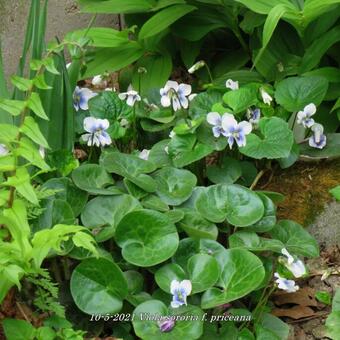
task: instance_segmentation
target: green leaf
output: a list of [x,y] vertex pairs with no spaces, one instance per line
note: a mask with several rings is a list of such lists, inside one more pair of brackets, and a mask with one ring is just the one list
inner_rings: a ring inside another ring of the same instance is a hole
[[82,75],[82,79],[84,79],[100,74],[107,72],[112,72],[120,70],[129,65],[133,63],[141,57],[142,57],[145,52],[138,43],[131,41],[124,46],[122,46],[115,48],[100,48],[96,49],[94,58],[87,63],[87,68],[85,74]]
[[257,331],[258,339],[266,339],[265,334],[271,335],[271,339],[286,340],[288,339],[289,333],[290,330],[288,325],[277,317],[273,315],[268,313],[264,313],[260,321],[255,327],[260,326],[261,330]]
[[222,273],[219,281],[216,285],[222,288],[211,288],[204,292],[201,303],[203,309],[207,309],[215,307],[238,299],[248,294],[256,289],[265,277],[265,271],[261,261],[258,257],[246,250],[238,249],[229,249],[217,255],[217,259],[221,266]]
[[141,210],[128,213],[123,218],[117,226],[115,238],[117,243],[122,249],[122,254],[125,260],[138,266],[145,267],[152,266],[163,262],[172,256],[177,249],[179,241],[175,226],[167,216],[158,212],[149,210]]
[[156,183],[154,179],[146,174],[152,172],[156,169],[156,165],[148,161],[141,159],[135,155],[125,154],[117,152],[108,152],[101,157],[101,163],[108,172],[117,174],[126,178],[130,181],[144,190],[148,192],[154,192],[156,189]]
[[257,194],[261,199],[263,203],[264,207],[264,214],[262,218],[257,222],[254,224],[250,226],[245,228],[244,230],[249,231],[253,231],[259,233],[261,233],[266,232],[272,229],[276,224],[277,219],[276,218],[276,207],[272,200],[266,195],[260,192],[257,192]]
[[27,91],[32,87],[33,83],[33,81],[29,79],[24,78],[14,75],[12,77],[11,75],[11,80],[12,84],[18,88],[19,90],[23,91]]
[[158,286],[165,292],[169,294],[171,294],[170,289],[170,287],[172,280],[183,281],[181,280],[189,279],[188,275],[182,267],[177,264],[173,263],[168,263],[158,269],[155,274],[155,280]]
[[213,147],[209,146],[197,141],[195,135],[175,135],[171,140],[169,144],[169,154],[173,162],[176,167],[183,167],[201,159],[213,152]]
[[329,191],[332,196],[337,200],[340,201],[340,185],[338,186],[337,186],[333,188],[330,190]]
[[[189,340],[199,339],[203,333],[203,313],[197,306],[182,306],[177,309],[171,309],[166,307],[161,301],[155,300],[149,300],[139,305],[133,312],[135,316],[133,322],[134,331],[139,338],[151,340],[169,340],[185,338]],[[168,317],[173,316],[171,315],[177,316],[175,325],[171,332],[161,332],[159,325],[157,320],[145,319],[147,314]]]
[[283,243],[277,240],[273,239],[260,238],[255,232],[240,231],[231,235],[228,239],[230,248],[246,249],[252,251],[272,251],[280,254],[284,247]]
[[327,146],[322,149],[311,148],[308,143],[308,142],[301,144],[300,145],[300,150],[301,158],[308,159],[320,160],[321,159],[331,159],[338,158],[340,154],[340,133],[329,133],[331,134],[327,134]]
[[317,106],[321,103],[325,96],[327,92],[328,86],[328,81],[322,77],[310,76],[308,77],[293,77],[285,79],[279,82],[276,87],[275,98],[278,104],[282,105],[285,109],[291,112],[295,112],[303,109],[307,104],[313,103]]
[[179,223],[179,227],[185,231],[189,237],[192,237],[193,239],[200,238],[216,240],[218,235],[218,229],[215,224],[205,219],[199,213],[195,211],[191,211],[190,209],[183,209],[185,213],[184,216]]
[[9,113],[14,116],[18,116],[19,115],[23,112],[27,105],[27,102],[23,101],[15,100],[4,99],[0,99],[0,109],[1,109]]
[[315,298],[322,303],[327,305],[331,305],[332,301],[332,297],[330,293],[326,291],[317,291],[315,294]]
[[326,322],[327,336],[331,337],[330,338],[335,340],[339,338],[340,328],[340,311],[334,311],[327,317]]
[[206,117],[207,113],[211,112],[212,110],[213,105],[217,103],[222,101],[222,96],[220,92],[218,91],[206,91],[208,92],[203,92],[198,94],[192,101],[190,104],[189,111],[191,117],[194,118],[202,117]]
[[39,117],[45,120],[49,120],[48,116],[47,116],[43,107],[41,101],[40,97],[38,93],[33,92],[28,100],[27,104],[30,109]]
[[239,161],[229,157],[225,157],[222,161],[222,164],[209,166],[207,168],[207,176],[210,181],[216,184],[232,184],[240,178],[242,174],[242,170],[241,165]]
[[84,207],[86,203],[88,198],[88,194],[84,191],[83,191],[76,187],[70,179],[66,177],[61,178],[53,178],[49,180],[42,185],[41,189],[45,190],[48,189],[53,190],[57,190],[54,196],[58,199],[64,200],[64,201],[68,202],[73,211],[74,215],[76,217],[80,214]]
[[72,209],[71,205],[63,199],[56,198],[49,198],[51,199],[46,199],[41,202],[41,207],[43,210],[42,214],[34,221],[32,226],[33,231],[36,232],[40,230],[49,229],[58,224],[73,224],[75,220],[75,216]]
[[72,273],[70,288],[73,299],[78,308],[85,313],[90,314],[113,314],[119,312],[123,305],[122,300],[128,295],[127,282],[119,266],[112,262],[102,258],[98,259],[89,259],[84,261],[76,267]]
[[162,212],[168,212],[170,207],[157,196],[155,195],[149,194],[141,200],[142,205],[147,209],[151,209],[156,210]]
[[313,69],[314,67],[318,65],[322,58],[329,49],[333,45],[340,41],[340,26],[336,26],[324,34],[319,38],[313,41],[311,45],[306,49],[301,64],[299,71],[303,73]]
[[79,0],[80,5],[83,12],[92,13],[105,13],[103,14],[111,13],[115,14],[128,13],[132,13],[145,12],[152,9],[152,2],[148,0],[109,0],[105,1],[97,0]]
[[24,320],[8,319],[4,319],[2,323],[5,335],[7,340],[31,340],[35,339],[36,330],[35,329],[30,323]]
[[196,209],[207,219],[213,222],[219,223],[227,220],[230,224],[241,227],[248,226],[255,223],[261,219],[264,213],[264,207],[261,199],[255,193],[248,189],[237,185],[214,185],[202,190],[197,199],[196,204]]
[[67,34],[65,38],[66,40],[75,41],[82,41],[84,38],[89,39],[89,46],[100,47],[119,47],[124,45],[130,41],[128,37],[130,31],[126,30],[121,31],[106,27],[90,27],[92,28],[77,30]]
[[127,281],[128,285],[128,290],[129,294],[133,294],[141,292],[143,290],[144,280],[143,275],[140,273],[136,271],[132,270],[129,270],[123,273]]
[[282,158],[278,160],[279,163],[281,168],[284,169],[288,168],[294,164],[299,158],[300,154],[300,149],[299,145],[294,143],[288,157]]
[[83,225],[96,231],[96,241],[101,242],[107,240],[114,236],[116,228],[119,223],[125,215],[132,211],[142,209],[142,205],[136,199],[129,195],[122,194],[122,195],[99,197],[97,197],[89,201],[86,206],[81,215],[81,218]]
[[145,22],[141,29],[139,33],[139,40],[154,36],[170,26],[179,19],[188,13],[195,11],[196,7],[188,5],[175,5],[166,8],[160,11],[149,19],[149,20]]
[[285,247],[291,253],[297,255],[309,257],[315,257],[319,256],[319,249],[316,240],[299,224],[289,220],[282,220],[269,232],[272,238],[279,240],[284,243]]
[[16,126],[8,124],[0,124],[0,142],[5,143],[10,143],[14,141],[17,137],[19,132],[19,130]]
[[288,157],[293,144],[293,134],[286,122],[280,118],[274,117],[269,118],[261,118],[259,125],[261,133],[261,137],[253,133],[247,136],[247,144],[239,149],[242,154],[257,159],[267,158],[272,159]]
[[20,132],[24,133],[24,134],[37,144],[45,148],[49,148],[48,144],[45,138],[42,134],[40,130],[39,126],[31,116],[27,116],[24,121],[23,125],[20,128]]
[[179,205],[185,201],[191,196],[193,188],[194,188],[197,182],[196,176],[189,171],[188,170],[178,169],[171,167],[165,167],[160,170],[156,172],[153,176],[156,182],[157,186],[156,194],[160,197],[162,201],[169,205],[175,206]]
[[113,186],[114,182],[113,178],[107,173],[103,167],[96,164],[84,164],[79,167],[72,172],[72,178],[74,182],[77,187],[92,194],[103,195],[114,195],[122,193],[118,188]]
[[224,94],[223,99],[224,103],[230,107],[233,111],[236,114],[241,112],[244,111],[251,106],[256,104],[257,102],[257,97],[256,92],[254,88],[248,88],[242,87],[244,88],[236,89],[238,90],[229,91]]

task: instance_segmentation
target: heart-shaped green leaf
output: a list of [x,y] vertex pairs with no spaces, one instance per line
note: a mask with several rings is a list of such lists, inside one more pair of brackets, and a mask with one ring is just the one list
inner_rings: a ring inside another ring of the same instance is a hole
[[315,257],[319,256],[319,250],[318,245],[316,241],[302,226],[297,223],[293,221],[287,220],[282,220],[269,232],[272,238],[280,240],[285,246],[290,253],[297,255],[311,257]]
[[175,206],[179,205],[185,201],[191,196],[193,188],[195,187],[197,181],[196,176],[189,171],[182,169],[178,169],[171,167],[165,167],[158,171],[153,176],[157,184],[157,188],[156,193],[166,204]]
[[187,233],[189,237],[196,238],[200,238],[216,240],[218,235],[218,229],[215,224],[203,218],[197,211],[193,211],[189,209],[182,209],[185,213],[183,218],[178,225],[182,229]]
[[233,111],[236,114],[241,112],[244,111],[251,106],[256,104],[257,100],[257,97],[255,89],[243,87],[239,89],[235,90],[228,91],[228,92],[224,94],[223,99],[224,103],[228,105]]
[[303,77],[293,77],[285,79],[279,82],[276,88],[275,97],[277,103],[283,106],[287,110],[291,112],[303,110],[306,105],[313,103],[318,106],[324,98],[327,92],[328,87],[328,83],[327,79],[323,77],[313,76],[305,76]]
[[[184,338],[188,340],[199,339],[203,332],[203,314],[202,310],[195,306],[182,306],[176,309],[168,309],[163,302],[156,300],[149,300],[139,305],[133,312],[134,317],[133,324],[134,329],[137,336],[142,339],[153,340],[171,340]],[[173,329],[169,332],[161,332],[159,325],[159,320],[157,317],[156,320],[152,319],[153,315],[158,315],[160,317],[168,318],[172,316],[176,317],[177,321],[176,321]]]
[[242,173],[241,163],[237,160],[233,158],[227,157],[223,159],[223,160],[221,165],[212,165],[207,167],[207,176],[209,180],[213,183],[218,184],[232,184],[235,182],[241,177]]
[[76,187],[70,179],[66,177],[61,178],[54,178],[49,180],[42,185],[42,189],[46,189],[57,190],[55,197],[62,200],[67,201],[73,210],[74,216],[78,216],[81,212],[85,205],[87,201],[88,195],[85,191],[83,191]]
[[141,159],[134,155],[115,152],[110,151],[103,154],[101,158],[101,163],[108,172],[117,174],[121,176],[126,178],[144,190],[148,192],[154,192],[156,189],[156,184],[152,177],[146,174],[154,171],[157,167],[156,165],[149,161]]
[[246,188],[236,185],[222,185],[218,184],[204,189],[199,195],[196,202],[196,208],[204,217],[213,222],[217,223],[222,222],[226,219],[232,225],[243,227],[248,226],[257,222],[262,218],[264,211],[264,207],[262,201],[256,193]]
[[124,216],[130,212],[135,210],[142,209],[142,206],[138,200],[129,195],[123,194],[121,195],[96,197],[88,202],[81,216],[81,218],[83,225],[92,229],[96,229],[96,240],[100,242],[104,241],[114,236],[116,227]]
[[260,259],[249,251],[241,249],[229,249],[216,255],[218,261],[222,270],[220,279],[217,285],[222,288],[218,288],[214,287],[209,289],[203,294],[201,304],[204,309],[214,308],[215,307],[238,299],[248,294],[256,289],[261,283],[265,276],[265,270]]
[[75,303],[79,309],[88,314],[113,314],[119,312],[123,305],[123,299],[128,295],[128,287],[127,282],[123,274],[118,265],[108,260],[101,258],[97,259],[88,259],[79,264],[73,271],[70,284],[71,293]]
[[166,215],[152,210],[141,210],[128,213],[122,218],[116,229],[115,240],[122,249],[122,254],[125,260],[138,266],[145,267],[152,266],[163,262],[172,256],[177,250],[179,240],[175,225],[172,222]]
[[253,133],[247,136],[247,144],[239,149],[242,154],[256,159],[260,159],[264,158],[273,159],[288,157],[290,153],[293,143],[293,133],[286,122],[280,118],[276,117],[269,118],[264,118],[260,120],[259,126],[261,133],[261,137]]
[[119,189],[112,186],[114,183],[113,178],[106,172],[104,168],[96,164],[84,164],[73,171],[72,176],[73,181],[77,187],[92,194],[103,195],[113,195],[121,193]]

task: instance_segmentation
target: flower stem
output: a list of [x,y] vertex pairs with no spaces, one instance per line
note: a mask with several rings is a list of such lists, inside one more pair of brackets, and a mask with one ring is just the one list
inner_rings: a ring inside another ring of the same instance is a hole
[[209,66],[208,67],[207,63],[205,63],[205,66],[207,70],[209,77],[211,83],[213,83],[213,78],[212,73]]

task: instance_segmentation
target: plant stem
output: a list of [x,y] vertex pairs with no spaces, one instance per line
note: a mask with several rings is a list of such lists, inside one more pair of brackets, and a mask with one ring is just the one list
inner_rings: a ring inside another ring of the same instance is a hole
[[250,190],[253,190],[256,186],[259,180],[261,179],[265,172],[265,170],[261,170],[257,175],[250,187]]
[[213,78],[212,73],[209,66],[208,67],[207,63],[205,63],[205,66],[207,70],[210,80],[211,83],[213,83]]

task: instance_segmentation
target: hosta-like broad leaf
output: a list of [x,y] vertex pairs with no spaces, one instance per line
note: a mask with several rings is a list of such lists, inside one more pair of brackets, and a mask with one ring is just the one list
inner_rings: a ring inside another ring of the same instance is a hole
[[238,299],[248,294],[259,286],[264,278],[265,272],[263,265],[260,259],[249,251],[241,249],[229,249],[217,255],[217,259],[220,264],[222,271],[220,279],[218,283],[219,288],[215,287],[211,288],[204,292],[201,303],[202,308],[207,309],[215,307]]
[[215,185],[204,189],[199,195],[196,202],[196,209],[207,219],[213,222],[219,223],[227,220],[230,224],[241,227],[248,226],[255,223],[261,219],[264,213],[264,207],[262,201],[257,194],[246,188],[236,185]]
[[113,178],[107,173],[103,167],[96,164],[84,164],[72,172],[72,178],[74,182],[77,187],[92,194],[105,195],[112,195],[119,194],[120,190],[113,186],[114,182]]
[[317,106],[321,103],[325,96],[327,92],[328,86],[328,82],[326,78],[314,76],[308,76],[306,77],[293,77],[285,79],[278,83],[275,94],[275,98],[278,104],[282,105],[285,109],[291,112],[303,110],[306,105],[313,103]]
[[113,196],[97,197],[88,202],[81,215],[81,219],[84,226],[92,229],[96,229],[96,240],[102,242],[114,236],[116,227],[123,217],[128,213],[135,210],[142,209],[142,206],[137,199],[129,195],[122,194]]
[[164,214],[150,210],[142,210],[129,213],[123,217],[116,229],[115,240],[122,249],[122,254],[125,260],[132,264],[143,267],[152,266],[163,262],[172,256],[177,249],[179,240],[177,232],[175,227],[171,220]]
[[[139,305],[133,312],[134,316],[133,324],[134,330],[137,336],[142,339],[155,340],[171,340],[184,338],[188,340],[199,339],[203,332],[203,320],[202,322],[203,313],[201,309],[195,306],[182,306],[177,309],[169,309],[163,302],[156,300],[150,300]],[[158,320],[152,320],[153,315],[168,317],[173,315],[178,317],[178,321],[176,321],[174,328],[169,332],[161,332]],[[179,316],[183,316],[182,320]]]
[[111,314],[119,312],[123,305],[123,300],[128,294],[127,282],[119,266],[112,262],[102,258],[97,259],[88,259],[79,264],[73,271],[70,284],[71,293],[75,303],[79,309],[88,314]]
[[177,169],[173,167],[165,167],[155,173],[153,177],[157,183],[157,187],[156,194],[160,197],[162,201],[169,205],[175,206],[179,205],[185,201],[191,196],[193,188],[195,187],[197,180],[194,174],[187,170],[181,169]]
[[253,133],[247,136],[247,144],[239,149],[242,154],[257,159],[267,158],[272,159],[288,157],[293,144],[293,134],[284,120],[276,117],[261,119],[259,125],[261,134],[259,137],[257,134]]
[[319,249],[316,240],[299,224],[293,221],[287,220],[282,220],[269,232],[272,238],[279,240],[283,243],[289,252],[296,255],[311,257],[317,257],[319,254]]

